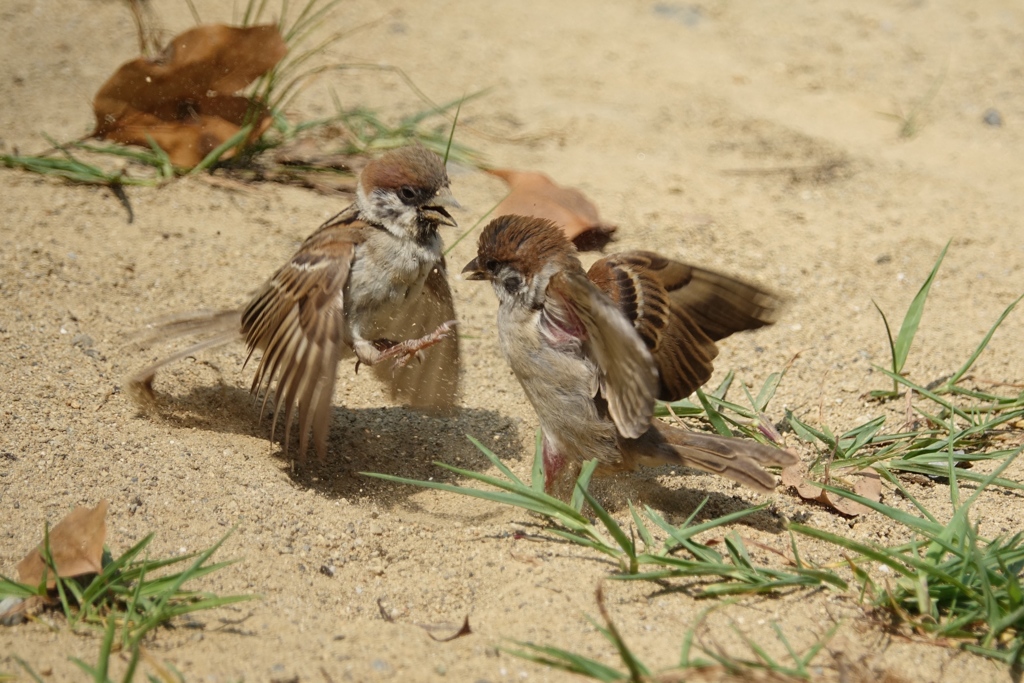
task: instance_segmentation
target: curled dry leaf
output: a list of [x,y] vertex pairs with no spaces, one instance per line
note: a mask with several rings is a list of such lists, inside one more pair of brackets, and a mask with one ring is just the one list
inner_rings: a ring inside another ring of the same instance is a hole
[[[801,463],[782,469],[782,482],[784,486],[794,488],[802,499],[816,501],[846,516],[853,517],[868,513],[870,509],[860,503],[830,492],[826,491],[812,481],[808,480],[806,467]],[[865,498],[876,501],[881,499],[881,485],[879,475],[874,470],[862,470],[845,476],[854,480],[853,492]]]
[[539,172],[504,169],[487,169],[488,173],[504,180],[512,191],[495,209],[493,217],[512,214],[536,217],[550,220],[560,227],[580,251],[599,251],[611,241],[617,228],[600,220],[596,206],[579,190],[558,185],[548,176]]
[[271,118],[265,106],[247,97],[234,94],[274,67],[286,54],[287,48],[276,26],[266,25],[241,28],[219,25],[207,25],[194,28],[175,37],[159,58],[152,60],[140,57],[121,66],[100,89],[93,102],[97,125],[93,135],[119,142],[148,147],[150,137],[167,153],[175,166],[193,168],[211,151],[232,137],[248,122],[255,124],[247,139],[254,142],[270,126]]
[[[106,532],[105,517],[109,504],[109,500],[102,500],[94,508],[76,507],[49,531],[50,552],[59,577],[64,578],[101,572],[103,549]],[[45,572],[47,576],[47,588],[53,588],[56,584],[56,579],[43,560],[41,543],[16,565],[21,583],[35,586],[40,583]]]

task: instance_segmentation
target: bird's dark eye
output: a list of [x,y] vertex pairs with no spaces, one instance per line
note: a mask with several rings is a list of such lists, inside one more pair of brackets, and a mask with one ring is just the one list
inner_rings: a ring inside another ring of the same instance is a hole
[[503,284],[507,292],[513,294],[521,289],[523,282],[522,278],[515,274],[510,274],[503,279]]
[[495,272],[498,264],[496,260],[490,259],[485,262],[484,266],[487,271],[491,272]]
[[407,185],[401,187],[399,191],[400,195],[403,200],[410,201],[416,198],[417,194],[413,187]]

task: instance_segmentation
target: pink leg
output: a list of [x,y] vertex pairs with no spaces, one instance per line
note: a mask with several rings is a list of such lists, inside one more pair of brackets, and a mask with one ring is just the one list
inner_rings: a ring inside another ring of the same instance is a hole
[[357,358],[356,373],[360,364],[375,365],[384,361],[394,359],[395,369],[403,367],[414,358],[419,357],[420,352],[444,340],[458,322],[454,320],[441,324],[437,329],[421,338],[396,342],[386,339],[378,339],[371,342],[363,341],[357,342],[355,347]]
[[574,468],[569,467],[570,463],[557,450],[545,435],[543,442],[542,449],[545,483],[545,493],[561,497],[567,497],[571,495],[571,488],[575,478],[571,476]]

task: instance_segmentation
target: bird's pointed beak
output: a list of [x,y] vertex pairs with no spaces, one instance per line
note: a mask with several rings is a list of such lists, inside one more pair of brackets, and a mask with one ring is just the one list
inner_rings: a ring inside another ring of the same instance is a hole
[[441,225],[446,225],[452,227],[456,227],[457,223],[447,210],[448,208],[458,209],[462,208],[453,195],[449,187],[445,185],[421,208],[420,212],[424,218]]
[[475,258],[465,266],[461,272],[464,278],[468,280],[485,280],[490,279],[488,273],[480,267],[477,257]]

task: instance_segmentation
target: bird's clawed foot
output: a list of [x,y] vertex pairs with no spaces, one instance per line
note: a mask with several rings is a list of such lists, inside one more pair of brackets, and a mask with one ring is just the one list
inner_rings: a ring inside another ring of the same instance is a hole
[[373,350],[369,353],[359,353],[360,349],[357,346],[357,354],[358,358],[356,366],[357,371],[360,364],[374,365],[389,360],[394,360],[394,368],[397,369],[405,366],[414,358],[422,360],[422,351],[444,340],[458,323],[454,319],[440,325],[432,332],[419,338],[397,342],[386,339],[379,339],[364,343]]

